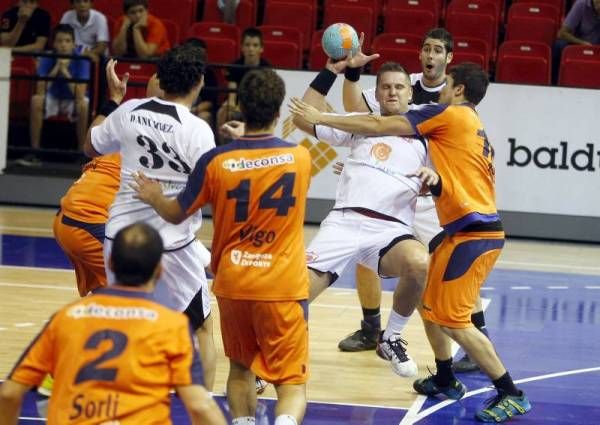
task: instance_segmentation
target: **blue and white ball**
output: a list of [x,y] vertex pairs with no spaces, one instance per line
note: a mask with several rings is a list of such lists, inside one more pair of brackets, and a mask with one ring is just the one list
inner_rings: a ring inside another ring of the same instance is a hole
[[324,32],[322,38],[322,46],[325,53],[331,58],[335,60],[342,59],[349,55],[353,55],[359,50],[359,39],[357,33],[353,27],[345,23],[336,23],[329,26]]

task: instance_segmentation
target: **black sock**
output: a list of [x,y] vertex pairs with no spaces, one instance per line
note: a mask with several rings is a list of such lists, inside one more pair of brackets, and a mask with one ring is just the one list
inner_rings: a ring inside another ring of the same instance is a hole
[[363,315],[364,321],[373,327],[373,329],[381,329],[381,319],[380,306],[372,309],[362,308]]
[[492,381],[496,389],[505,393],[512,396],[520,396],[521,392],[517,389],[508,371],[506,373],[497,379]]
[[456,379],[452,367],[452,357],[446,360],[441,360],[435,359],[436,367],[436,373],[433,378],[436,385],[442,387],[447,387],[452,380]]
[[475,313],[474,312],[471,316],[471,320],[475,327],[487,337],[489,338],[489,336],[487,330],[485,320],[484,313],[485,312],[482,311]]

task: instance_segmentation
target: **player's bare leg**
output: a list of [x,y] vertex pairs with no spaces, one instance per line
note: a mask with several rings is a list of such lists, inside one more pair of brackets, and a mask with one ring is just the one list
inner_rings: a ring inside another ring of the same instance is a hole
[[406,352],[406,342],[400,337],[400,333],[421,300],[425,285],[429,257],[427,251],[421,243],[413,239],[406,239],[393,246],[380,260],[380,274],[390,276],[399,276],[400,278],[394,292],[393,307],[385,330],[377,347],[377,355],[390,361],[393,371],[403,377],[415,376],[418,372],[416,364]]
[[76,132],[78,144],[78,148],[83,151],[83,148],[88,127],[88,120],[89,100],[85,99],[75,100],[76,124]]
[[309,304],[319,295],[325,290],[329,287],[331,280],[331,274],[327,272],[320,272],[309,268],[308,270],[310,283],[309,298]]
[[257,404],[257,399],[255,387],[255,376],[253,372],[240,364],[230,360],[230,368],[227,383],[227,398],[230,410],[231,416],[234,420],[237,418],[254,418]]
[[[471,320],[475,327],[488,338],[489,338],[486,326],[481,297],[478,297],[471,315]],[[453,362],[453,368],[456,373],[463,373],[479,371],[480,369],[476,362],[473,361],[467,353],[457,361]]]
[[[288,425],[299,424],[302,422],[306,409],[307,402],[306,397],[306,384],[300,384],[294,385],[288,384],[276,385],[275,387],[278,399],[275,408],[275,415],[276,419],[275,424],[280,425]],[[295,421],[291,421],[291,416]]]
[[37,95],[32,96],[31,103],[30,129],[31,143],[31,147],[35,149],[39,149],[40,147],[42,126],[43,126],[44,112],[44,95],[39,95],[35,94]]
[[213,334],[213,317],[211,313],[205,320],[202,326],[195,331],[199,341],[199,353],[203,368],[204,380],[204,386],[209,392],[213,392],[216,370],[217,354]]
[[339,342],[338,347],[341,351],[354,352],[370,350],[375,350],[381,329],[381,315],[380,311],[382,287],[381,286],[381,280],[375,272],[361,264],[357,264],[356,269],[356,287],[363,314],[363,320],[361,320],[361,328],[348,336]]

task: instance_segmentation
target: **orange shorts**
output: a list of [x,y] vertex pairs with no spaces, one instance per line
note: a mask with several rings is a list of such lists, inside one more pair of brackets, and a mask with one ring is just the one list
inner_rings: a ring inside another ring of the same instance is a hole
[[274,384],[302,384],[308,380],[308,340],[307,301],[282,301],[276,302],[239,300],[217,297],[220,315],[221,330],[225,353],[228,358],[246,367],[265,380]]
[[86,296],[90,291],[107,285],[107,281],[104,267],[103,246],[100,238],[103,238],[104,230],[104,224],[90,224],[77,221],[66,216],[61,212],[58,213],[54,220],[53,228],[55,239],[72,263],[75,270],[78,289],[80,296]]
[[439,246],[434,250],[430,260],[427,283],[423,299],[422,318],[449,328],[466,328],[472,326],[470,317],[481,287],[494,265],[504,244],[504,232],[500,231],[484,232],[459,232],[452,236],[446,236]]

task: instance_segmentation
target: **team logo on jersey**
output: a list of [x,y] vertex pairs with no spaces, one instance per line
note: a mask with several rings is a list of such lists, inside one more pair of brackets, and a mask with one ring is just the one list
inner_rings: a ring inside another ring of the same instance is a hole
[[228,159],[222,162],[222,167],[230,171],[234,172],[255,169],[265,168],[287,164],[292,164],[295,162],[295,158],[293,154],[289,153],[290,154],[283,154],[251,159],[242,158],[236,159]]
[[382,143],[376,143],[371,149],[371,154],[373,157],[379,161],[384,161],[388,160],[391,153],[392,149],[388,144]]
[[232,250],[230,253],[230,257],[233,264],[239,265],[242,257],[242,252],[238,250]]

